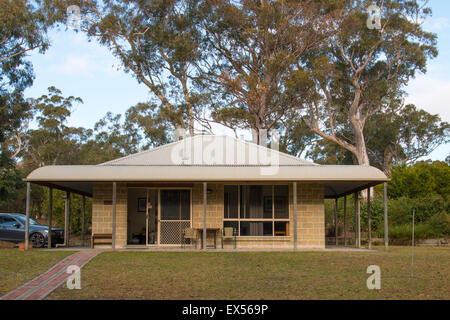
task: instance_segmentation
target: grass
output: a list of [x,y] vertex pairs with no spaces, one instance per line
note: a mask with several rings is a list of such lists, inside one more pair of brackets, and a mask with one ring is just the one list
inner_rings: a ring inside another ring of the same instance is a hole
[[17,249],[0,249],[0,296],[1,296],[30,280],[49,269],[52,266],[67,256],[73,253],[68,251],[41,251],[37,250],[27,251],[20,251]]
[[[135,252],[125,251],[101,253],[81,270],[81,290],[69,290],[63,285],[52,293],[47,299],[450,299],[450,282],[447,269],[450,264],[450,248],[415,248],[414,278],[410,278],[411,252],[410,247],[391,247],[389,253],[379,252],[237,252]],[[373,263],[381,267],[381,290],[368,290],[366,286],[367,277],[366,268]]]

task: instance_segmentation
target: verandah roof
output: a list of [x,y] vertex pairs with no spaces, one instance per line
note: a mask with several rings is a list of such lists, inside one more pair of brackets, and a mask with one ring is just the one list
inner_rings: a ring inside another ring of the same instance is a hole
[[84,194],[92,195],[92,182],[207,182],[288,182],[292,181],[307,182],[322,182],[325,186],[325,195],[332,198],[387,181],[387,177],[379,170],[373,167],[363,166],[342,166],[332,165],[310,166],[281,166],[273,169],[276,174],[266,175],[261,174],[261,167],[232,167],[202,166],[94,166],[47,166],[35,170],[27,177],[27,181],[45,185],[52,185],[75,191],[80,191]]
[[[230,137],[210,136],[196,136],[150,150],[142,152],[98,165],[68,166],[48,166],[36,169],[27,177],[26,181],[91,196],[93,182],[134,182],[145,183],[180,182],[184,183],[203,182],[294,182],[324,182],[325,196],[329,198],[335,198],[379,184],[388,180],[384,173],[376,168],[368,166],[342,165],[320,165],[251,143]],[[254,156],[262,151],[267,154],[267,159],[276,159],[276,164],[271,166],[254,164]],[[198,157],[199,153],[204,156],[205,152],[213,155],[212,163],[205,157]]]

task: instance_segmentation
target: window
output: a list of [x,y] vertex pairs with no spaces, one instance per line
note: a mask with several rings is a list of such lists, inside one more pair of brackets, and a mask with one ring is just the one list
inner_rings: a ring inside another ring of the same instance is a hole
[[287,185],[228,185],[224,187],[224,227],[233,227],[239,236],[289,236],[289,189]]
[[254,218],[259,219],[272,219],[273,217],[272,198],[273,194],[272,186],[244,185],[245,186],[240,186],[241,190],[240,205],[240,219],[250,219]]
[[274,218],[277,219],[288,219],[289,217],[289,200],[288,196],[289,194],[289,190],[287,185],[277,185],[275,186],[274,187]]
[[238,218],[238,186],[225,186],[224,189],[224,217],[225,219]]
[[248,221],[242,221],[241,219],[240,226],[240,236],[272,236],[273,234],[273,222],[264,222],[256,221],[258,222]]
[[160,194],[161,198],[161,220],[190,220],[190,190],[161,190]]
[[0,224],[5,227],[8,227],[13,226],[18,223],[17,222],[16,220],[10,217],[0,217]]
[[[24,226],[26,222],[26,218],[22,216],[15,216],[17,220],[19,220]],[[34,220],[30,218],[29,217],[29,221],[30,225],[40,225],[39,223]]]

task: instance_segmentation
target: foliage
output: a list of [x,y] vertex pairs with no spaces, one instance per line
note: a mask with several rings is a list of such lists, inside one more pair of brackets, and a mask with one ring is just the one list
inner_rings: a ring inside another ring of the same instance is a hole
[[[0,0],[0,119],[0,142],[1,146],[6,134],[13,131],[20,126],[23,117],[28,107],[22,96],[23,90],[32,84],[34,75],[31,63],[26,59],[27,53],[33,50],[39,50],[42,54],[48,49],[49,41],[46,35],[47,29],[57,21],[56,17],[52,9],[39,0],[34,1],[18,0]],[[5,148],[2,146],[0,152],[4,152]]]
[[[281,132],[280,149],[296,156],[306,155],[319,163],[372,164],[393,175],[388,187],[390,224],[401,227],[410,223],[411,211],[415,209],[419,228],[425,234],[446,232],[444,219],[437,214],[448,215],[449,162],[414,162],[448,140],[449,124],[417,107],[403,104],[405,85],[418,72],[425,72],[427,61],[437,55],[436,36],[422,29],[422,23],[432,12],[420,1],[382,1],[382,30],[366,29],[368,0],[313,1],[143,0],[130,1],[0,0],[0,151],[0,210],[25,212],[25,185],[21,179],[39,166],[61,164],[97,164],[171,142],[174,129],[184,128],[195,134],[194,123],[211,132],[211,123],[218,122],[232,129],[272,129]],[[153,97],[149,101],[139,103],[118,114],[108,113],[91,129],[71,127],[67,124],[75,103],[82,103],[81,97],[65,96],[52,85],[47,93],[36,99],[25,99],[22,91],[33,83],[33,69],[25,55],[33,49],[45,52],[49,44],[46,32],[50,26],[65,19],[68,4],[79,4],[84,18],[81,31],[108,48],[120,60],[125,71],[147,86]],[[48,190],[33,184],[31,192],[33,215],[40,217],[47,212]],[[383,204],[378,187],[372,203],[373,234],[382,233]],[[55,191],[55,220],[61,227],[63,212],[63,192]],[[78,197],[73,203],[72,230],[79,231],[80,201]],[[362,229],[367,229],[367,210],[364,202],[361,207]],[[347,205],[350,213],[354,203],[349,196]],[[327,201],[327,222],[332,218]],[[348,219],[349,228],[353,228],[353,219]],[[37,127],[29,128],[29,122],[35,122]],[[342,222],[342,200],[339,215]]]
[[[449,130],[449,123],[441,121],[440,116],[430,114],[424,110],[420,110],[415,105],[400,106],[396,105],[396,107],[382,112],[375,113],[371,118],[367,119],[364,129],[364,133],[366,141],[371,165],[383,170],[386,174],[391,175],[392,166],[408,165],[413,163],[421,157],[428,155],[438,146],[448,142]],[[324,164],[355,164],[356,160],[353,154],[348,150],[329,140],[324,139],[316,141],[306,155],[316,162]],[[292,140],[299,140],[303,137],[296,135]]]
[[341,147],[337,144],[331,141],[324,139],[322,139],[317,141],[315,145],[307,152],[307,156],[311,158],[315,162],[319,164],[333,164],[348,165],[352,165],[356,162],[353,154],[349,151]]
[[[421,223],[415,224],[414,231],[414,237],[417,239],[425,239],[445,237],[450,237],[450,215],[445,212],[440,212],[431,217],[427,223]],[[389,237],[392,239],[407,241],[410,241],[412,238],[412,222],[407,224],[401,224],[392,226],[389,230]]]
[[315,159],[309,156],[309,152],[308,147],[319,142],[317,141],[316,136],[301,120],[300,116],[295,112],[288,112],[285,117],[281,118],[279,123],[274,128],[279,132],[280,136],[280,151],[288,153],[297,157],[304,157],[305,155],[314,161]]
[[[448,235],[445,225],[445,219],[449,219],[450,202],[437,195],[424,198],[409,198],[403,197],[395,199],[388,199],[388,209],[389,237],[393,239],[397,237],[397,233],[403,238],[402,232],[406,232],[410,240],[412,223],[412,217],[413,209],[415,212],[415,223],[419,226],[417,230],[418,234],[424,237],[431,234],[436,237],[443,237]],[[371,210],[372,232],[372,237],[383,237],[384,231],[384,203],[382,194],[376,191],[375,196],[371,201]],[[334,234],[334,200],[325,200],[326,223],[330,236]],[[350,233],[355,231],[354,201],[353,196],[347,196],[347,229]],[[361,230],[364,235],[368,228],[367,201],[361,201],[360,211],[361,219]],[[343,234],[344,211],[343,199],[340,199],[338,206],[338,225],[339,235]]]
[[[204,62],[204,77],[214,87],[226,97],[224,103],[213,104],[211,112],[214,120],[233,129],[237,128],[252,128],[256,134],[255,140],[259,141],[259,133],[261,129],[271,130],[290,110],[296,107],[296,98],[288,88],[287,83],[295,82],[301,87],[301,68],[298,63],[309,51],[320,46],[332,33],[332,10],[323,10],[320,2],[308,1],[251,1],[245,0],[240,2],[230,1],[207,1],[205,5],[209,9],[202,25],[206,34],[206,41],[211,54],[212,63]],[[219,94],[218,100],[223,99]]]
[[27,53],[34,49],[42,53],[48,48],[49,42],[46,36],[46,31],[56,20],[51,9],[38,0],[34,1],[18,0],[0,0],[0,205],[17,200],[17,193],[13,190],[21,187],[21,176],[16,167],[14,159],[17,153],[7,140],[14,135],[17,142],[21,145],[20,128],[23,124],[23,120],[27,117],[30,106],[23,96],[23,91],[32,84],[34,75],[31,63],[26,59]]
[[202,90],[195,82],[197,75],[197,63],[203,54],[201,36],[201,30],[197,27],[201,18],[199,7],[201,1],[193,0],[189,1],[175,0],[150,0],[146,1],[121,1],[85,2],[80,4],[86,18],[83,22],[82,29],[91,38],[108,47],[121,62],[126,72],[131,72],[139,82],[147,86],[159,102],[157,113],[163,120],[171,124],[173,128],[184,128],[189,130],[190,134],[194,135],[194,122],[202,108],[204,97]]
[[[369,165],[367,142],[364,132],[365,125],[376,113],[381,112],[397,101],[401,101],[403,94],[402,90],[409,80],[417,72],[425,72],[427,59],[437,56],[436,36],[422,29],[421,22],[430,15],[430,10],[417,1],[383,1],[380,5],[382,17],[381,28],[372,30],[366,27],[367,16],[366,9],[373,1],[340,1],[329,4],[342,9],[340,28],[336,34],[326,45],[311,51],[304,62],[304,72],[310,87],[308,98],[299,99],[299,104],[305,107],[303,119],[313,132],[325,139],[333,142],[352,153],[358,164]],[[303,92],[297,81],[292,84],[292,90],[299,90]]]
[[410,104],[405,106],[401,104],[389,107],[386,111],[376,113],[371,119],[367,121],[364,132],[366,137],[371,164],[383,170],[389,174],[393,165],[412,164],[420,158],[429,154],[438,146],[449,142],[450,126],[447,122],[443,122],[438,115],[433,115]]
[[36,99],[31,99],[32,113],[37,122],[37,129],[28,129],[27,134],[28,142],[21,156],[26,167],[37,168],[45,165],[68,164],[72,164],[75,159],[74,155],[77,153],[80,142],[85,140],[87,134],[85,128],[75,128],[66,126],[67,121],[71,114],[71,110],[74,103],[82,103],[82,99],[70,96],[66,98],[62,96],[62,92],[54,87],[48,87],[48,95],[43,95]]
[[410,166],[403,165],[395,167],[392,171],[392,175],[391,180],[388,185],[388,194],[390,198],[396,199],[400,197],[419,198],[429,197],[433,195],[440,195],[443,199],[447,199],[450,194],[450,165],[442,161],[428,162],[422,161]]
[[[64,228],[65,211],[65,200],[66,192],[55,189],[53,191],[53,205],[52,220],[55,224],[55,226],[59,227]],[[82,225],[82,196],[78,195],[72,194],[70,208],[71,208],[70,215],[70,229],[71,233],[81,233]],[[86,233],[91,224],[92,218],[91,214],[92,212],[92,198],[86,197],[85,225],[85,229]],[[45,188],[44,193],[44,200],[40,204],[40,208],[41,212],[48,212],[49,202],[49,192],[48,188]]]
[[433,230],[439,234],[447,236],[450,236],[450,216],[447,210],[447,212],[442,211],[442,212],[436,214],[429,219],[428,224]]
[[22,177],[21,173],[17,170],[13,164],[11,159],[3,154],[0,154],[0,206],[5,203],[12,202],[16,200],[18,196],[17,190],[23,187]]

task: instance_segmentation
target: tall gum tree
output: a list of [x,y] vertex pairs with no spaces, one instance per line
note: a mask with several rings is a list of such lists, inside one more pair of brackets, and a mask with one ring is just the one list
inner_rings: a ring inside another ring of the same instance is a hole
[[14,135],[21,124],[22,120],[26,117],[30,107],[23,97],[23,91],[33,83],[34,76],[31,62],[27,60],[27,55],[32,51],[38,51],[43,54],[49,47],[49,40],[47,36],[47,29],[62,18],[54,11],[58,11],[46,1],[38,0],[34,1],[18,0],[0,0],[0,148],[1,156],[6,154],[13,160],[15,151],[9,152],[3,142],[10,135]]
[[[299,100],[306,110],[303,120],[313,132],[325,139],[336,143],[353,154],[357,164],[364,165],[370,164],[364,129],[367,120],[375,114],[388,108],[390,99],[398,97],[404,87],[417,71],[426,72],[426,62],[437,55],[436,44],[436,35],[423,31],[422,23],[431,13],[425,2],[411,1],[392,1],[387,0],[374,2],[380,7],[380,29],[367,27],[368,18],[367,9],[374,1],[343,1],[339,3],[343,21],[339,31],[325,46],[311,53],[305,62],[311,89],[314,93],[307,99]],[[344,136],[337,133],[343,130],[338,126],[346,126],[351,135]]]
[[204,62],[203,78],[221,93],[218,97],[223,103],[213,104],[211,112],[214,121],[233,128],[237,127],[254,130],[255,134],[255,142],[259,143],[260,131],[264,129],[269,130],[275,127],[280,121],[295,105],[295,97],[289,95],[290,91],[286,90],[286,83],[292,80],[293,70],[297,70],[299,59],[309,51],[318,47],[335,31],[336,26],[332,10],[321,5],[321,1],[288,1],[247,0],[239,1],[213,0],[204,2],[208,9],[202,24],[209,47],[210,56]]
[[[18,196],[17,190],[22,187],[21,175],[17,168],[16,158],[22,149],[25,129],[24,120],[29,116],[30,104],[23,98],[23,93],[26,88],[32,85],[34,77],[32,65],[27,58],[27,54],[34,50],[44,54],[49,45],[47,34],[48,28],[56,22],[58,16],[55,12],[55,7],[49,5],[47,1],[37,0],[32,1],[22,0],[0,0],[0,205],[14,201]],[[15,145],[11,146],[10,141],[14,141]]]
[[199,19],[198,11],[199,1],[193,0],[152,0],[118,1],[111,0],[99,1],[91,1],[87,0],[67,2],[59,8],[64,11],[64,5],[75,4],[79,5],[82,13],[81,30],[91,38],[108,47],[121,62],[126,72],[131,72],[139,82],[148,87],[150,91],[160,102],[159,109],[160,115],[172,123],[174,128],[181,128],[186,129],[193,135],[197,111],[201,104],[202,94],[190,77],[196,73],[195,63],[201,56],[201,51],[200,31],[197,27]]

